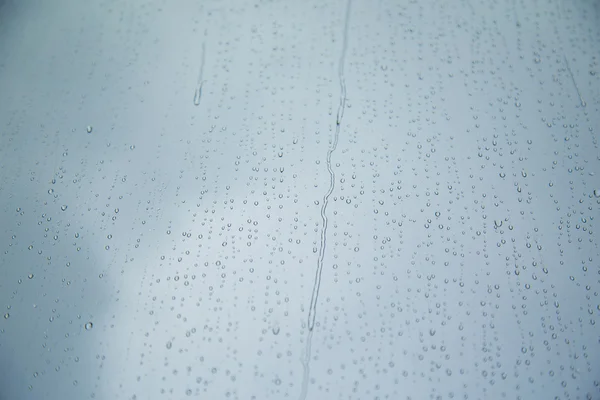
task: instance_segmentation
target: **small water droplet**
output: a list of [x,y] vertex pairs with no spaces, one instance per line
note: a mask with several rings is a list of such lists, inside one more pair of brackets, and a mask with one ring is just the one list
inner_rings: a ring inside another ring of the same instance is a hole
[[84,326],[87,331],[88,329],[88,331],[92,329],[93,327],[93,323],[91,322],[87,322]]

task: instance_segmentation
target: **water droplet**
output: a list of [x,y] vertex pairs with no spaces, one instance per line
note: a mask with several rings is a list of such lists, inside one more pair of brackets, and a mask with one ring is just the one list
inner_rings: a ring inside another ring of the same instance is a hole
[[93,327],[93,323],[91,322],[87,322],[84,326],[87,331],[88,329],[88,331],[92,329]]
[[93,127],[90,125],[88,125],[86,131],[87,129],[87,132],[88,134],[92,133]]

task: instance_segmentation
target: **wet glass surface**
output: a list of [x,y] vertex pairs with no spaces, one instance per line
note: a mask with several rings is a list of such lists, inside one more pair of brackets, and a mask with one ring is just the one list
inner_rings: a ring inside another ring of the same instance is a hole
[[599,399],[600,257],[596,229],[600,207],[599,100],[600,5],[593,1],[275,1],[0,1],[0,399],[503,399]]

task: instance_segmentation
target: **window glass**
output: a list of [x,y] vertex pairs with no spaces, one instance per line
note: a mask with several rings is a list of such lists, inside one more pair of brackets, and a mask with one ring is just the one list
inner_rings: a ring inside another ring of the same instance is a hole
[[8,399],[450,399],[600,399],[600,276],[597,228],[600,206],[599,100],[600,9],[597,1],[358,0],[144,1],[0,1],[0,399]]

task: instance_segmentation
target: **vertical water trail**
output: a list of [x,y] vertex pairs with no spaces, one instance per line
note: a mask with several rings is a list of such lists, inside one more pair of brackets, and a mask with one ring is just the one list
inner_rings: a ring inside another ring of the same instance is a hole
[[202,87],[204,82],[206,82],[202,79],[203,77],[203,73],[205,61],[205,42],[203,42],[202,47],[202,51],[201,64],[198,77],[197,84],[194,97],[194,105],[197,106],[200,104],[200,101],[202,93]]
[[571,78],[573,84],[576,90],[578,97],[579,97],[581,106],[584,107],[586,106],[586,103],[583,98],[580,91],[568,62],[568,61],[565,55],[563,54],[564,59],[566,66]]
[[317,307],[322,274],[326,247],[326,240],[328,221],[326,212],[329,198],[334,189],[335,179],[335,172],[332,167],[331,159],[333,153],[337,148],[346,99],[346,87],[344,73],[344,67],[346,55],[351,4],[351,0],[347,1],[344,23],[342,49],[339,61],[338,70],[338,75],[340,87],[340,97],[336,119],[336,125],[333,140],[327,152],[326,159],[326,163],[330,178],[329,188],[324,195],[320,213],[322,221],[322,226],[320,238],[320,243],[318,259],[313,286],[308,317],[308,332],[304,356],[302,360],[303,370],[303,376],[301,392],[299,399],[305,400],[308,392],[308,382],[310,374],[309,364],[310,360],[313,334],[316,318]]

